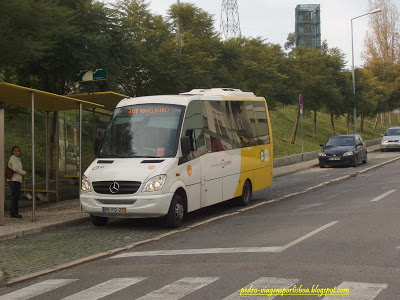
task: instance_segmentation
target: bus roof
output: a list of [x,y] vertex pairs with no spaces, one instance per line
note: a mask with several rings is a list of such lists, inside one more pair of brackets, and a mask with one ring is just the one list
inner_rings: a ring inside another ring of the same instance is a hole
[[120,101],[116,107],[130,106],[130,105],[150,103],[167,104],[174,104],[187,106],[191,101],[196,100],[220,101],[229,100],[240,100],[244,101],[249,100],[256,101],[265,100],[261,97],[257,97],[251,92],[243,92],[239,89],[223,88],[213,88],[211,89],[194,89],[189,92],[181,93],[178,95],[166,95],[146,96],[131,98],[127,98]]
[[239,89],[227,88],[212,88],[210,89],[194,89],[189,92],[183,93],[180,94],[183,95],[210,95],[225,96],[246,97],[255,97],[254,93],[250,92],[243,92]]

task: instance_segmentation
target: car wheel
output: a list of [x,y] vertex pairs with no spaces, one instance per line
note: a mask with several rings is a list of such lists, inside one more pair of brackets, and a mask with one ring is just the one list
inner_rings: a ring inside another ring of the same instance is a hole
[[354,159],[354,161],[352,166],[355,167],[359,166],[358,165],[358,158],[355,154]]
[[179,194],[175,194],[172,199],[168,213],[166,216],[166,226],[169,228],[178,228],[183,223],[184,213],[185,212],[183,199]]
[[108,221],[108,217],[102,217],[98,216],[90,215],[90,218],[93,225],[98,226],[104,226],[106,225]]
[[387,149],[381,148],[381,152],[385,152],[386,150]]
[[367,153],[365,153],[365,157],[363,161],[361,162],[364,164],[366,164],[368,162]]

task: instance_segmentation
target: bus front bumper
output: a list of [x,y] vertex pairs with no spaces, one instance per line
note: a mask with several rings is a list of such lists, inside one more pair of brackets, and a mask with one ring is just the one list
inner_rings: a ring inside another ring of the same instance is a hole
[[141,218],[165,216],[168,212],[173,195],[172,193],[158,195],[144,196],[113,196],[115,197],[96,194],[88,194],[80,194],[80,201],[82,206],[82,210],[94,216],[122,218]]

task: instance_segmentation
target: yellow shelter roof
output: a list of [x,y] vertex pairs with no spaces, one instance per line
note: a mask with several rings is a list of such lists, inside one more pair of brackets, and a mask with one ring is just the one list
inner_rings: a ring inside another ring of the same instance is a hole
[[128,96],[121,94],[113,92],[95,92],[97,93],[83,94],[79,94],[67,95],[67,96],[75,99],[79,99],[103,105],[105,110],[113,111],[118,103],[123,99],[128,97]]
[[82,103],[84,108],[104,108],[103,105],[77,98],[73,98],[42,91],[30,88],[20,86],[8,83],[0,83],[0,102],[7,103],[11,105],[31,108],[31,96],[30,92],[33,92],[34,96],[34,109],[47,112],[54,111],[71,110],[79,108],[79,103]]

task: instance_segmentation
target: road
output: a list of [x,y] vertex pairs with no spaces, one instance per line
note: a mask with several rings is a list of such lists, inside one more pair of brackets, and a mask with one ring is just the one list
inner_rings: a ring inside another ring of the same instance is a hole
[[[295,286],[311,289],[317,285],[321,288],[339,288],[348,289],[352,299],[400,299],[400,263],[399,259],[400,243],[398,232],[400,227],[399,180],[400,161],[395,161],[384,166],[362,173],[357,176],[302,193],[268,204],[261,205],[238,213],[238,208],[229,203],[208,209],[189,216],[188,225],[219,215],[232,213],[232,215],[178,233],[119,254],[8,287],[0,291],[0,299],[29,299],[36,294],[36,299],[201,299],[240,299],[239,294],[242,288],[289,288]],[[399,155],[391,153],[372,153],[369,164],[355,168],[317,168],[277,178],[271,188],[254,195],[256,204],[261,204],[270,199],[275,199],[304,190],[323,182],[351,174]],[[113,232],[135,227],[132,223],[114,222],[105,234],[96,234],[99,251]],[[301,299],[340,299],[333,296],[303,295]],[[152,223],[139,223],[142,231],[148,232],[158,226]],[[87,224],[75,227],[75,232],[85,232]],[[273,298],[259,295],[243,297],[243,299]],[[58,232],[59,238],[63,238],[63,232]],[[288,300],[290,295],[281,297]]]

